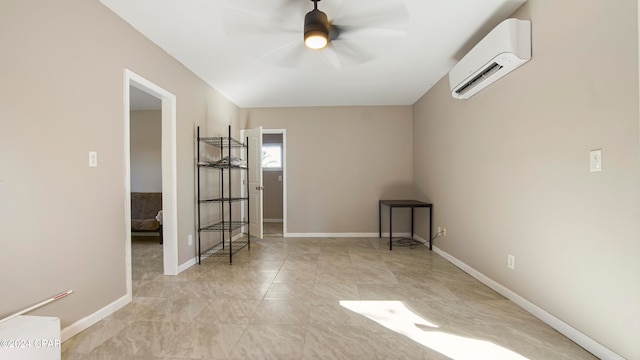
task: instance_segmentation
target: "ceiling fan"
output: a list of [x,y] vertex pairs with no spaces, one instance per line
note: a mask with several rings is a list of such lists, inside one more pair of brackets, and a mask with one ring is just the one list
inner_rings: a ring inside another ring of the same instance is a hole
[[[304,40],[305,44],[308,48],[317,50],[326,47],[329,41],[337,38],[338,31],[336,27],[329,23],[327,16],[324,12],[318,10],[317,2],[321,0],[312,0],[314,4],[314,9],[305,15],[304,24]],[[333,39],[330,39],[330,34],[332,34]]]
[[240,47],[254,57],[270,64],[292,68],[307,68],[318,69],[323,67],[338,69],[367,62],[388,53],[399,40],[407,35],[409,24],[409,14],[402,0],[322,0],[323,12],[317,8],[319,0],[310,0],[314,7],[309,11],[309,0],[231,0],[223,16],[224,31]]

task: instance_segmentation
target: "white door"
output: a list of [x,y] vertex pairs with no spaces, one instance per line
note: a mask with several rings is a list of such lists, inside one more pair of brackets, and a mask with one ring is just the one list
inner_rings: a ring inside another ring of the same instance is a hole
[[248,153],[247,158],[248,162],[249,200],[249,229],[252,237],[263,238],[263,194],[262,153],[262,127],[243,130],[242,137],[248,141]]

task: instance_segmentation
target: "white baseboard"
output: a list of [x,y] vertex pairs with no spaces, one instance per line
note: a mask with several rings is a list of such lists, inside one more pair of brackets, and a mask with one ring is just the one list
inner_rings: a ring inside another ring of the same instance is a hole
[[456,266],[481,282],[495,291],[499,293],[553,328],[585,349],[601,359],[620,360],[624,360],[624,358],[604,346],[556,317],[500,284],[444,251],[433,245],[433,250],[438,254]]
[[[379,237],[379,233],[292,233],[290,232],[285,234],[285,237],[315,237],[320,238],[343,237]],[[411,233],[398,233],[394,232],[393,235],[394,238],[401,237],[409,237]],[[389,233],[383,233],[382,238],[389,238]]]
[[194,265],[197,264],[197,257],[193,257],[193,258],[182,264],[178,266],[178,274],[179,274]]
[[313,237],[320,238],[341,237],[373,237],[372,233],[292,233],[291,232],[287,233],[287,237]]
[[61,334],[61,341],[63,342],[85,330],[128,304],[132,301],[132,295],[127,294],[97,311],[89,315],[62,329]]

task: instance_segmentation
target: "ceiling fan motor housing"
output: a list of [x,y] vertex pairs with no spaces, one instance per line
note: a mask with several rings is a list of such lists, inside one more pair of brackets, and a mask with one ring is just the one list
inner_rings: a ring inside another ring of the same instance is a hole
[[311,36],[322,36],[328,39],[329,30],[330,26],[328,20],[327,15],[323,12],[317,9],[315,9],[305,14],[304,31],[304,38],[306,39]]

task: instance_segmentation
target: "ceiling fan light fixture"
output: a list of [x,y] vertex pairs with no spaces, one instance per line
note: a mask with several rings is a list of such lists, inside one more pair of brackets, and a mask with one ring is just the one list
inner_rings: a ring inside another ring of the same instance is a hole
[[310,32],[306,34],[305,39],[305,44],[308,48],[317,50],[326,47],[326,46],[328,42],[326,34],[319,32],[318,33],[314,32]]
[[312,49],[322,49],[328,44],[329,38],[329,30],[330,26],[328,20],[327,15],[316,8],[305,15],[304,30],[304,40],[306,46]]

